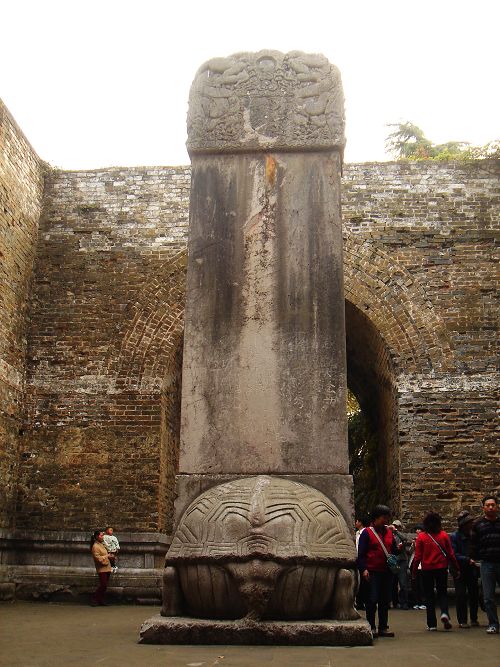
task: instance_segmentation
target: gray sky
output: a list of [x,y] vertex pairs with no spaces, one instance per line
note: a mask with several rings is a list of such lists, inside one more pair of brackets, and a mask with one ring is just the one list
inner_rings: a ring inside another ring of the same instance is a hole
[[389,123],[408,119],[420,126],[432,141],[464,140],[478,145],[500,137],[499,45],[500,4],[497,0],[453,1],[445,0],[345,0],[275,1],[265,0],[188,0],[172,2],[165,0],[0,0],[0,95],[40,156],[54,166],[69,169],[115,166],[188,164],[189,160],[185,150],[187,101],[190,84],[198,67],[209,58],[265,48],[323,53],[341,69],[346,99],[347,135],[346,161],[355,162],[389,159],[383,150]]

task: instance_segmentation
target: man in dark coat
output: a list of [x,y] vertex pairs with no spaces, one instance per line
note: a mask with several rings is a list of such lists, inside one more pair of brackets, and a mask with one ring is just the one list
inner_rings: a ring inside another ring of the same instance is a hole
[[451,541],[460,569],[460,577],[455,578],[456,606],[457,619],[460,628],[468,628],[468,609],[469,607],[471,625],[478,626],[478,611],[479,589],[478,585],[479,565],[471,556],[471,531],[474,518],[468,511],[462,511],[457,518],[458,529],[450,535]]
[[481,561],[480,568],[484,597],[484,602],[489,624],[487,630],[487,634],[499,634],[499,621],[495,601],[495,586],[500,583],[500,519],[497,515],[498,511],[498,498],[493,495],[487,495],[482,499],[483,517],[474,522],[471,532],[471,541],[472,545],[471,558]]

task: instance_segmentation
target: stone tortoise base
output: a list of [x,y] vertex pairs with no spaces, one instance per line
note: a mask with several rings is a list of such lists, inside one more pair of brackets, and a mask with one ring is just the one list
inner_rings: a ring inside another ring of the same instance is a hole
[[365,620],[347,621],[320,620],[314,621],[252,621],[247,619],[231,620],[212,620],[183,617],[165,617],[157,615],[146,620],[141,627],[139,643],[146,644],[188,644],[255,645],[366,646],[372,645],[373,641],[369,624]]

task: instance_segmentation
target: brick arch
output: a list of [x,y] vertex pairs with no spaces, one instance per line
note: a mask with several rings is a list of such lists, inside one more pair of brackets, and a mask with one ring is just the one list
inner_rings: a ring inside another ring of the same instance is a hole
[[180,440],[180,412],[184,317],[185,279],[187,259],[187,249],[183,248],[169,254],[160,265],[156,265],[153,273],[144,277],[143,283],[127,307],[128,318],[119,335],[108,351],[107,374],[114,379],[114,392],[108,401],[109,422],[120,431],[125,428],[128,435],[137,433],[148,439],[147,451],[141,454],[155,462],[155,490],[149,501],[150,506],[157,509],[157,529],[166,532],[172,531],[173,507]]
[[346,299],[364,313],[388,346],[398,372],[413,372],[444,371],[451,368],[453,361],[453,354],[442,319],[437,313],[426,297],[424,286],[417,281],[402,264],[397,262],[392,256],[376,247],[368,241],[364,241],[348,236],[344,241],[344,282]]
[[187,259],[187,248],[182,248],[165,259],[160,270],[156,269],[155,274],[145,278],[143,287],[129,306],[129,320],[122,334],[108,354],[108,372],[115,376],[117,384],[138,390],[157,392],[161,390],[166,370],[169,366],[172,357],[176,352],[179,340],[183,336],[184,322],[185,278]]

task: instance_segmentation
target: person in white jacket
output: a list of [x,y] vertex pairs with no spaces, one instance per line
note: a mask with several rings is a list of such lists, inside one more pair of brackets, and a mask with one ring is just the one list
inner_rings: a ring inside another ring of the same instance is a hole
[[[360,578],[358,590],[356,598],[356,610],[365,610],[365,606],[368,589],[366,582],[361,578]],[[369,516],[357,516],[355,520],[355,541],[356,551],[357,553],[360,535],[370,523]]]
[[108,551],[108,557],[111,564],[113,573],[118,570],[118,554],[120,550],[120,545],[112,527],[108,526],[105,530],[103,540],[104,544]]

